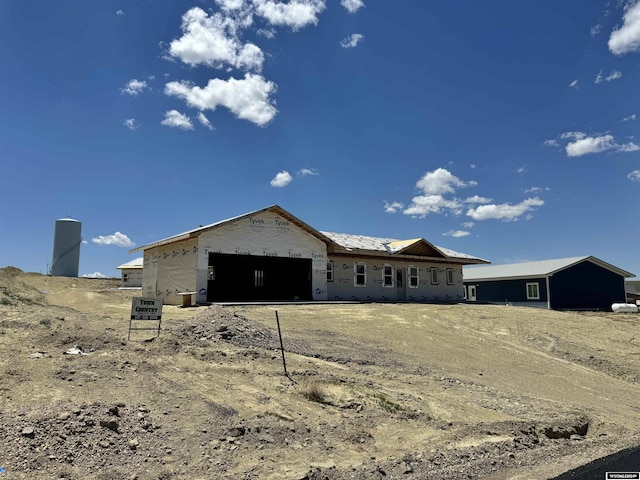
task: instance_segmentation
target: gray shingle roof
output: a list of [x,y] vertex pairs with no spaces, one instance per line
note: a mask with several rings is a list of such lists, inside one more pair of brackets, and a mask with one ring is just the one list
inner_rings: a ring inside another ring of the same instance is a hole
[[588,260],[604,268],[608,269],[626,277],[634,275],[607,263],[592,256],[579,256],[574,257],[509,264],[475,267],[463,267],[463,274],[464,281],[487,280],[494,279],[517,278],[540,277],[546,276],[567,268],[583,261]]

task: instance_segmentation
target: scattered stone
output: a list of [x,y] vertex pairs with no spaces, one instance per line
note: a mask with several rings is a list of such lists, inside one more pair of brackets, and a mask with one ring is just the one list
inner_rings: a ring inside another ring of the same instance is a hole
[[35,432],[33,427],[29,426],[22,428],[22,430],[21,435],[28,438],[35,438]]
[[139,441],[137,439],[133,439],[128,442],[129,447],[131,450],[135,450],[137,449],[139,445]]
[[237,425],[230,428],[229,429],[229,435],[232,437],[239,437],[244,435],[246,431],[246,430],[245,426],[241,425]]
[[117,433],[118,432],[119,424],[117,421],[113,420],[109,419],[111,420],[100,420],[100,423],[99,421],[101,427],[106,428],[113,431]]

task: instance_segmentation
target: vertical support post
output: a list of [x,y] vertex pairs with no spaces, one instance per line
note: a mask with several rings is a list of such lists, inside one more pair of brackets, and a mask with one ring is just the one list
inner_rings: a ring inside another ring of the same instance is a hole
[[279,337],[280,345],[285,376],[289,377],[287,370],[286,364],[285,355],[282,338],[280,324],[277,309],[275,312],[276,318]]

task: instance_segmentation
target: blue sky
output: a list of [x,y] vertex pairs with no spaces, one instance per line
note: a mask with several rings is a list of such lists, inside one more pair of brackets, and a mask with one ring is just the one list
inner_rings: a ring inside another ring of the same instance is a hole
[[539,0],[534,2],[492,1],[255,0],[163,1],[135,0],[84,1],[3,0],[0,4],[0,264],[44,273],[51,260],[54,220],[70,216],[83,222],[80,274],[119,275],[115,267],[134,258],[127,250],[205,224],[276,204],[320,230],[404,239],[422,237],[438,245],[503,263],[591,254],[640,276],[640,1]]

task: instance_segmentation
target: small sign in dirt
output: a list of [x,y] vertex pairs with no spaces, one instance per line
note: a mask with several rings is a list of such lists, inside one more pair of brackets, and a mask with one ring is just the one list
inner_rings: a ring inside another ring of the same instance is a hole
[[159,298],[137,297],[133,297],[132,299],[131,320],[161,320],[162,308],[162,300]]

